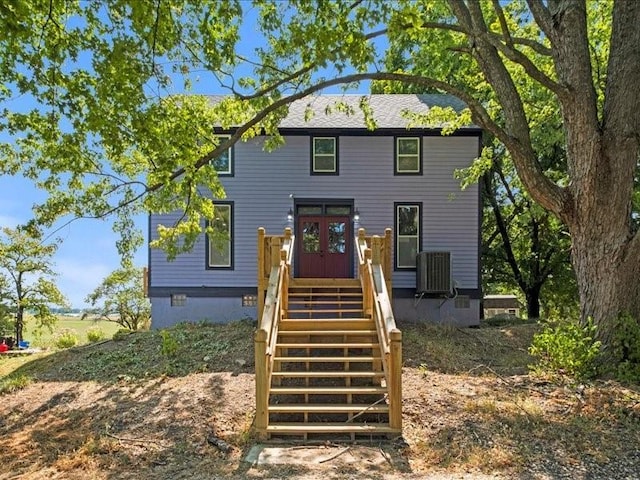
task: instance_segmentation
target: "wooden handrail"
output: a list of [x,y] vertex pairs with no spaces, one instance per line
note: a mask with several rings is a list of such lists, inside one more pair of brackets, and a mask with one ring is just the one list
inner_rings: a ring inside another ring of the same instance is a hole
[[365,312],[371,316],[375,323],[380,343],[383,367],[389,394],[389,420],[391,428],[402,430],[402,332],[397,328],[391,304],[391,230],[386,228],[384,237],[375,236],[367,237],[364,229],[359,229],[358,234],[355,240],[359,266],[358,270],[363,292],[363,300]]
[[283,236],[265,236],[265,230],[261,226],[258,230],[258,328],[254,336],[255,344],[256,426],[259,434],[264,434],[268,425],[268,406],[269,390],[274,364],[273,360],[280,321],[288,306],[288,288],[291,271],[291,260],[293,256],[294,237],[290,228],[286,228]]

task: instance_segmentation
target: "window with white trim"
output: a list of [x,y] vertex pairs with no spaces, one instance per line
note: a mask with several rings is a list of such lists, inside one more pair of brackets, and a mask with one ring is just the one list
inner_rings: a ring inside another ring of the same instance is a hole
[[422,173],[422,166],[420,150],[420,137],[397,137],[395,150],[396,154],[395,165],[395,174],[409,174],[418,175]]
[[420,250],[421,220],[421,204],[395,204],[395,245],[396,269],[415,269],[416,265],[416,256]]
[[338,175],[338,170],[337,141],[337,137],[312,137],[312,163],[311,168],[312,174],[323,174]]
[[[219,176],[233,176],[233,149],[231,146],[220,155],[216,158],[211,160],[211,164],[215,169]],[[216,135],[220,143],[227,141],[231,136],[229,135]]]
[[224,268],[229,269],[233,268],[233,203],[215,203],[214,218],[210,223],[211,232],[207,236],[208,244],[207,253],[208,251],[207,268]]

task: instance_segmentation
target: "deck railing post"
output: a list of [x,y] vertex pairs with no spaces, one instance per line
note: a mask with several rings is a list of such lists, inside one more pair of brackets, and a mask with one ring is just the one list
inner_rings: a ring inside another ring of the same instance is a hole
[[398,329],[394,329],[390,332],[389,379],[389,421],[390,427],[401,432],[402,426],[402,333]]
[[363,283],[364,286],[363,291],[363,301],[366,314],[374,315],[373,300],[373,293],[371,289],[371,285],[368,279],[370,264],[372,253],[371,248],[366,248],[364,252],[364,258],[365,260],[362,273],[365,279]]
[[[289,256],[286,260],[287,265],[291,267],[292,251],[292,247],[293,247],[292,243],[293,231],[291,227],[286,227],[284,231],[284,235],[286,240],[288,240],[288,244],[290,250],[288,254]],[[289,268],[289,275],[292,279],[293,277],[293,269]]]
[[271,267],[275,267],[279,266],[280,262],[280,238],[273,236],[271,239],[271,249],[270,253],[271,257]]
[[288,311],[288,300],[289,278],[289,268],[287,262],[287,258],[288,252],[283,248],[280,252],[281,261],[281,265],[284,265],[283,278],[283,282],[282,291],[278,293],[281,298],[281,308],[282,312]]
[[258,329],[255,334],[254,338],[255,346],[255,379],[256,411],[255,424],[259,436],[264,437],[266,434],[266,429],[268,425],[268,398],[269,394],[268,381],[267,334],[266,330]]
[[257,299],[257,322],[259,328],[262,323],[262,316],[264,308],[265,292],[266,288],[265,279],[265,229],[261,226],[258,230],[257,251],[258,258],[257,261],[257,281],[258,279],[257,288],[258,292]]
[[364,228],[359,228],[357,233],[356,244],[356,250],[357,254],[356,261],[358,265],[358,278],[362,278],[364,266],[361,263],[360,254],[361,256],[361,248],[366,248],[366,232]]
[[372,264],[377,265],[381,265],[381,239],[378,235],[374,235],[371,240],[372,260]]
[[392,301],[392,251],[391,247],[392,243],[392,232],[391,228],[385,228],[384,247],[384,253],[383,270],[385,278],[388,296],[390,301]]

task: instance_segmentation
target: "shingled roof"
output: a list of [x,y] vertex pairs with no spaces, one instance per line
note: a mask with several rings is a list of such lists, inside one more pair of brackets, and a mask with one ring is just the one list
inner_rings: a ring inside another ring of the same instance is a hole
[[[310,96],[294,102],[289,106],[289,115],[280,123],[280,128],[330,129],[361,129],[366,128],[363,114],[359,106],[362,98],[366,98],[370,106],[378,128],[389,129],[406,128],[411,121],[404,116],[405,111],[420,113],[427,113],[432,106],[451,107],[458,111],[464,108],[464,103],[453,96],[442,94],[328,94],[322,95]],[[334,108],[338,102],[349,106],[353,113],[349,115]],[[225,97],[212,95],[211,99],[214,103]],[[313,113],[312,117],[305,121],[306,113],[309,108]],[[464,128],[476,129],[476,125],[470,125]],[[327,114],[327,109],[332,109],[331,113]]]

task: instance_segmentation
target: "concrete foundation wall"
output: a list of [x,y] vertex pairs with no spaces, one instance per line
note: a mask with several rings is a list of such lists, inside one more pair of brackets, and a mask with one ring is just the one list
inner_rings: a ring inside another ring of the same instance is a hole
[[[195,322],[204,321],[216,323],[224,323],[248,318],[257,319],[256,307],[243,307],[241,297],[225,298],[208,298],[188,297],[184,306],[171,306],[171,301],[169,297],[152,297],[151,301],[152,307],[152,328],[166,328],[181,322]],[[411,298],[395,298],[393,304],[396,321],[423,322],[461,326],[479,326],[479,318],[480,304],[479,300],[471,299],[461,308],[456,308],[456,299],[438,299],[424,298],[418,302]]]

